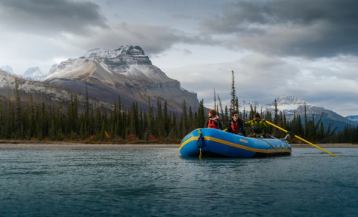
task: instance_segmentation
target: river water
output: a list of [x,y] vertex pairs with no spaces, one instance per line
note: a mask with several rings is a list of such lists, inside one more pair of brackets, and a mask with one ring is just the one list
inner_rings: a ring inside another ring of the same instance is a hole
[[293,156],[253,159],[180,159],[175,148],[128,148],[98,149],[75,148],[43,149],[0,149],[0,216],[87,216],[220,216],[358,216],[358,149],[346,148],[330,149],[339,155],[334,158],[313,149],[305,148],[293,149]]

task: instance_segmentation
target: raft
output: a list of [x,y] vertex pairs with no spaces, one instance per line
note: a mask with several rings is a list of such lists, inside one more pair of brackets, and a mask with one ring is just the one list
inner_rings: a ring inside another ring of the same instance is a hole
[[252,138],[226,132],[221,130],[208,128],[200,128],[193,131],[184,137],[179,148],[179,155],[184,158],[195,157],[201,156],[202,157],[208,156],[217,157],[243,158],[264,157],[282,155],[291,155],[291,146],[285,139],[269,138]]

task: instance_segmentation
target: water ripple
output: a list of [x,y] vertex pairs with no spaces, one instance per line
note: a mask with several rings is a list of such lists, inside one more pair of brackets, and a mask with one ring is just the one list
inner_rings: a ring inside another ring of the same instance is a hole
[[304,216],[358,216],[358,175],[356,167],[358,154],[358,149],[335,149],[339,156],[334,159],[313,149],[294,149],[292,156],[287,157],[252,159],[193,159],[187,160],[178,158],[176,149],[150,149],[126,148],[111,150],[60,149],[52,150],[0,150],[0,216],[145,216]]

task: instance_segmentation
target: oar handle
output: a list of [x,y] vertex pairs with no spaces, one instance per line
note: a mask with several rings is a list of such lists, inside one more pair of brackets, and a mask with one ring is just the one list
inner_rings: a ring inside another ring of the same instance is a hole
[[[333,157],[337,156],[333,153],[313,143],[297,135],[294,135],[295,138],[309,145],[330,155]],[[286,133],[290,132],[289,131],[269,121],[265,120],[266,123]]]
[[305,139],[297,135],[295,135],[293,136],[301,141],[305,142],[305,143],[310,145],[330,155],[334,157],[337,155],[333,153],[328,150],[321,147],[313,143],[312,143]]
[[290,132],[287,130],[286,130],[283,128],[279,126],[274,124],[275,123],[271,123],[270,121],[265,120],[266,123],[286,133]]

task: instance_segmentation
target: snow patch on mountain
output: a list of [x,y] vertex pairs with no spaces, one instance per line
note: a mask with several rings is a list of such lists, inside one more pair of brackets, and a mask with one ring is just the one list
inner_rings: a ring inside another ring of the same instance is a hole
[[[114,49],[108,49],[98,48],[90,50],[82,57],[75,59],[69,59],[53,66],[45,80],[59,79],[61,78],[72,79],[76,79],[93,74],[99,66],[100,70],[96,71],[101,73],[100,77],[106,76],[107,78],[106,82],[113,80],[121,83],[121,76],[124,76],[130,79],[154,82],[165,82],[172,81],[172,79],[168,78],[165,73],[151,63],[148,56],[145,55],[143,50],[138,46],[121,46],[120,48]],[[106,73],[110,75],[102,75]]]
[[122,46],[118,47],[120,48],[115,49],[95,48],[88,51],[87,52],[85,55],[86,57],[95,58],[105,58],[110,59],[117,58],[120,56],[128,55],[132,56],[143,57],[148,57],[146,56],[145,56],[144,51],[141,47],[137,46],[129,45],[126,45]]

